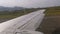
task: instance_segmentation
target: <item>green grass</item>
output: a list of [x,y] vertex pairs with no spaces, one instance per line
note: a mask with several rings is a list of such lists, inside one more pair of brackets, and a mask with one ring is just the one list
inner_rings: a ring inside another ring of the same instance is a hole
[[23,10],[17,10],[13,12],[14,11],[10,12],[6,11],[4,12],[0,12],[0,18],[3,19],[9,19],[7,18],[11,19],[14,18],[27,14],[35,11],[39,9],[25,9],[25,11]]
[[47,10],[45,12],[46,16],[53,16],[60,15],[60,7],[49,7],[51,8],[47,8]]

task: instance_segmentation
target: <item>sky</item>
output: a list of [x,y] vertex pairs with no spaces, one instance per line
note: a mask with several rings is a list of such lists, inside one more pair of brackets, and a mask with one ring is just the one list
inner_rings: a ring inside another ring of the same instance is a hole
[[56,6],[60,6],[60,0],[0,0],[0,6],[11,7],[17,6],[21,7],[25,7],[29,8],[34,7],[43,7]]

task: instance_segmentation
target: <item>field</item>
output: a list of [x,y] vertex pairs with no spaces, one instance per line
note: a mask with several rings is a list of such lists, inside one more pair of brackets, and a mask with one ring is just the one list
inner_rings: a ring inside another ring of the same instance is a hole
[[29,9],[25,9],[21,10],[9,11],[0,11],[0,23],[11,19],[24,15],[38,10],[40,9],[36,8],[31,8]]
[[47,8],[47,10],[45,12],[46,16],[53,16],[60,15],[60,7],[49,7],[51,8]]
[[9,11],[11,12],[7,11],[0,11],[0,18],[13,18],[24,15],[37,10],[38,9],[34,10],[36,9],[24,9],[26,10],[21,10]]
[[60,7],[49,7],[51,8],[47,8],[45,12],[45,16],[41,24],[36,30],[39,31],[44,32],[44,34],[52,34],[54,32],[55,34],[55,30],[58,28],[60,31],[59,27],[60,29]]

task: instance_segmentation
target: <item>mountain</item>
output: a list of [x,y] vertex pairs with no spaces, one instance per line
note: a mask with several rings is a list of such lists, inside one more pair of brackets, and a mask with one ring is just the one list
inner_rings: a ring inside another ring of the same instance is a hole
[[25,9],[22,7],[6,7],[0,6],[0,11],[9,11],[20,10]]

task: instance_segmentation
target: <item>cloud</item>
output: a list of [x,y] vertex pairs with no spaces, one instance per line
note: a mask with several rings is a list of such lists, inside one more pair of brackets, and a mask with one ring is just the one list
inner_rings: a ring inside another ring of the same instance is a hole
[[0,6],[6,6],[11,7],[15,6],[26,7],[41,7],[54,6],[60,6],[60,0],[0,0]]

